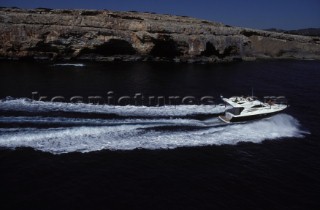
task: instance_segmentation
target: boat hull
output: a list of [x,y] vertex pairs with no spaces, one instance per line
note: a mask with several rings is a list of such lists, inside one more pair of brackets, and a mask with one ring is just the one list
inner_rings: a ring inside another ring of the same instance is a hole
[[219,119],[226,123],[237,122],[249,121],[254,120],[270,117],[279,113],[283,111],[284,110],[279,111],[270,113],[259,114],[255,115],[239,116],[234,116],[230,119],[229,120],[224,116],[219,116]]

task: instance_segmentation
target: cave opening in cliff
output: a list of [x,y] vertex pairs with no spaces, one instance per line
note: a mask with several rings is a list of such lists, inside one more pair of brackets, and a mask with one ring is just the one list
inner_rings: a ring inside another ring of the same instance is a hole
[[131,55],[136,54],[136,50],[134,49],[130,43],[124,40],[114,39],[109,40],[109,41],[97,46],[96,47],[92,49],[86,48],[82,50],[80,54],[82,55],[85,54],[97,54],[105,56],[120,55]]
[[60,51],[58,47],[52,43],[46,43],[43,41],[41,41],[37,43],[35,47],[32,47],[28,49],[36,52],[52,52],[59,53]]
[[228,56],[233,56],[238,55],[240,54],[239,49],[237,46],[230,46],[228,47],[224,50],[223,56],[225,57]]
[[207,56],[207,57],[211,56],[215,56],[221,59],[222,58],[224,58],[228,56],[235,55],[239,54],[239,50],[236,46],[232,46],[226,47],[222,54],[221,52],[220,54],[219,50],[217,50],[211,42],[207,42],[206,45],[206,49],[200,54],[203,56]]
[[207,42],[206,45],[206,49],[200,54],[203,56],[208,56],[206,57],[212,56],[216,56],[220,58],[221,56],[221,54],[219,52],[214,46],[211,42]]
[[150,53],[150,55],[157,57],[161,57],[173,59],[172,58],[179,56],[183,54],[179,48],[177,43],[173,40],[168,38],[163,38],[165,39],[154,40],[154,46]]

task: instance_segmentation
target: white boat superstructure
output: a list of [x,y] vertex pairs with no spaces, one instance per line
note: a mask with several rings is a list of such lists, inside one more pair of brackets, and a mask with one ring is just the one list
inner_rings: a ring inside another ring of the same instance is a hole
[[265,101],[263,102],[259,100],[253,96],[248,97],[238,96],[234,96],[229,98],[225,98],[221,97],[224,102],[233,107],[225,111],[225,115],[218,117],[223,121],[227,123],[234,122],[244,121],[271,116],[284,110],[288,107],[285,97],[265,97]]

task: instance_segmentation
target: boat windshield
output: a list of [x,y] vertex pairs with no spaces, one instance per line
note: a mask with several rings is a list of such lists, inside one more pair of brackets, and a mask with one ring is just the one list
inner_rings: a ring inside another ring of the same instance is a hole
[[266,107],[264,105],[260,104],[259,105],[255,105],[250,108],[259,108]]
[[233,114],[234,115],[240,115],[240,113],[245,109],[242,107],[236,107],[232,108],[226,111]]

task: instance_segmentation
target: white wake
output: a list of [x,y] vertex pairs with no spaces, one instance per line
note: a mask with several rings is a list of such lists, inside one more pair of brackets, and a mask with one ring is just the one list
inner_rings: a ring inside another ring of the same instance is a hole
[[[104,120],[105,125],[101,126],[82,126],[67,128],[54,128],[44,129],[28,128],[22,129],[2,128],[0,138],[0,147],[7,147],[11,148],[22,147],[31,147],[35,149],[56,154],[74,152],[88,152],[106,149],[111,150],[131,150],[139,148],[150,149],[173,149],[179,147],[188,147],[210,145],[236,144],[240,142],[250,142],[259,143],[265,140],[273,140],[288,137],[293,137],[302,138],[307,132],[303,131],[298,121],[294,118],[285,114],[280,114],[268,119],[237,124],[226,125],[215,119],[203,121],[188,119],[169,119],[165,120],[161,119],[140,119],[114,120]],[[200,129],[189,129],[181,130],[173,128],[180,126],[192,126]],[[168,126],[174,130],[165,130],[154,129],[163,126]]]
[[84,67],[87,65],[80,63],[61,63],[59,64],[58,62],[57,64],[53,64],[53,66],[67,66],[80,67]]
[[56,111],[65,112],[97,113],[106,114],[115,114],[121,116],[133,116],[150,117],[155,116],[159,117],[164,116],[182,116],[202,114],[210,114],[221,113],[225,111],[226,107],[219,105],[189,105],[167,106],[154,107],[138,106],[123,106],[101,105],[97,105],[81,103],[71,103],[51,102],[33,101],[29,99],[15,99],[11,100],[4,100],[0,101],[0,111],[16,111],[35,112],[39,113],[44,112],[52,112]]

